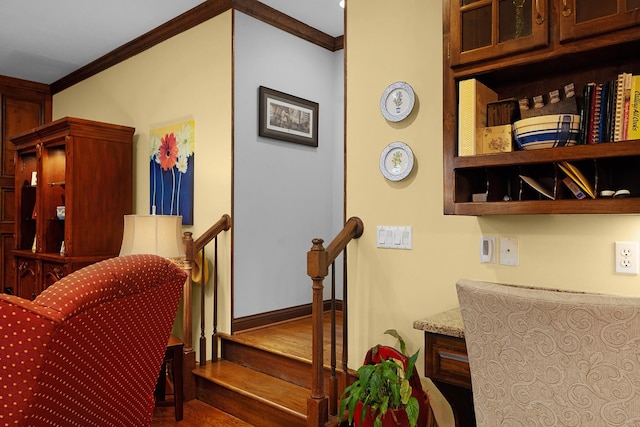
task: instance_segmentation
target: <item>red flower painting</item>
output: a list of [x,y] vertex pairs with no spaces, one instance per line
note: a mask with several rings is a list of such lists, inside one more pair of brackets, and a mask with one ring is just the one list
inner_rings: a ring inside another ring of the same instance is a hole
[[158,154],[159,162],[163,170],[167,171],[175,165],[177,160],[178,152],[178,147],[176,139],[174,133],[168,133],[163,138],[162,136]]
[[195,126],[193,119],[185,122],[176,124],[153,130],[150,133],[150,212],[165,215],[181,215],[183,219],[183,225],[193,225],[193,202],[195,142],[194,132]]

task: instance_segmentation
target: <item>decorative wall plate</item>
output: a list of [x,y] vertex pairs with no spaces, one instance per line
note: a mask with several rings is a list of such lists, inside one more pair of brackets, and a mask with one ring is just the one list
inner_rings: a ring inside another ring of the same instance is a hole
[[412,151],[409,146],[402,142],[393,142],[386,147],[381,154],[379,166],[382,173],[385,178],[391,181],[399,181],[407,177],[412,171],[414,163],[414,159]]
[[406,118],[411,112],[414,106],[415,96],[412,88],[407,82],[395,82],[386,88],[380,100],[380,106],[382,114],[388,121],[397,122]]

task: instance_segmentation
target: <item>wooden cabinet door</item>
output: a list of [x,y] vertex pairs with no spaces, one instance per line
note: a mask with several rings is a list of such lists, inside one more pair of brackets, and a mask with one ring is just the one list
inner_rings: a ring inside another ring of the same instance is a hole
[[15,259],[17,265],[16,272],[16,286],[15,295],[19,296],[19,297],[31,300],[35,299],[40,290],[38,286],[39,270],[40,265],[38,261],[34,259],[20,258]]
[[548,45],[549,41],[548,18],[547,13],[546,0],[450,0],[450,36],[449,45],[450,65],[455,66],[508,55]]
[[39,291],[42,291],[50,286],[57,281],[61,279],[71,272],[71,266],[67,264],[51,263],[43,262],[42,267],[42,289]]
[[560,25],[560,41],[563,42],[605,33],[616,30],[638,25],[640,24],[640,15],[636,9],[640,7],[640,0],[562,0],[557,12]]

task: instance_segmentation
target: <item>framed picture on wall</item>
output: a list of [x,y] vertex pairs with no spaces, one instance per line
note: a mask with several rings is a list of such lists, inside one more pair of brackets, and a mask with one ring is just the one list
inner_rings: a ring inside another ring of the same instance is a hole
[[318,143],[318,103],[307,100],[261,86],[259,86],[259,136],[317,147]]

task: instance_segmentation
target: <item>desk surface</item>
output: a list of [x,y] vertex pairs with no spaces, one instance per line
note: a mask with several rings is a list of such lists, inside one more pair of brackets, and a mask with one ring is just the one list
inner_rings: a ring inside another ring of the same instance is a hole
[[459,307],[430,316],[423,319],[414,321],[413,328],[427,332],[459,338],[464,338],[464,327]]

